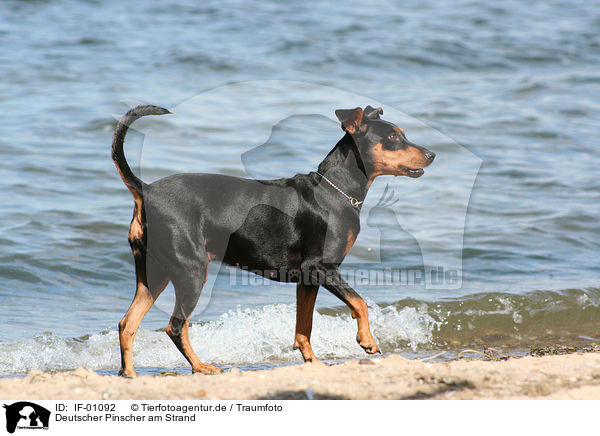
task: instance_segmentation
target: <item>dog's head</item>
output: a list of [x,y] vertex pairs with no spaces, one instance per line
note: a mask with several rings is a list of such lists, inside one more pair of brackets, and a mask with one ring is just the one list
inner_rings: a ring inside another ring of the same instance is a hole
[[422,176],[425,168],[433,162],[435,154],[427,149],[409,141],[404,134],[404,130],[387,121],[382,120],[379,116],[383,114],[383,109],[367,106],[364,110],[360,108],[350,109],[340,109],[335,111],[337,117],[340,121],[344,131],[350,134],[358,148],[369,176],[371,179],[381,175],[408,176],[414,178]]

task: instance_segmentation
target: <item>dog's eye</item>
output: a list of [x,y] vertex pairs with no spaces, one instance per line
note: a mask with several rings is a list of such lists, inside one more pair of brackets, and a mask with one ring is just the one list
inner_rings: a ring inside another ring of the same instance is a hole
[[392,133],[394,134],[389,135],[387,139],[391,141],[397,141],[399,138],[397,134],[396,133]]

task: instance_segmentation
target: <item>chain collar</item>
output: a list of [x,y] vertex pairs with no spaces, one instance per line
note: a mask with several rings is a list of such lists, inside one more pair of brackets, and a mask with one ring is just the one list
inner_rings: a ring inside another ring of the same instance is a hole
[[359,210],[359,206],[364,202],[360,201],[356,198],[352,197],[348,195],[341,189],[332,182],[326,177],[322,174],[317,171],[315,172],[320,176],[329,184],[340,193],[347,199],[348,199],[351,205],[355,208]]

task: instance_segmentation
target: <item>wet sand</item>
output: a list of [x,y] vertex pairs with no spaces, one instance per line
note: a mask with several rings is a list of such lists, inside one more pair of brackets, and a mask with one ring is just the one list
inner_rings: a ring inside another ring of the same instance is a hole
[[600,352],[553,356],[512,358],[504,361],[460,360],[445,362],[430,362],[406,359],[397,355],[376,359],[367,359],[329,366],[323,363],[296,365],[267,370],[242,372],[235,369],[219,375],[169,375],[141,376],[135,379],[125,379],[114,376],[101,376],[92,371],[81,368],[73,371],[51,374],[33,371],[24,378],[0,379],[0,398],[5,399],[600,399]]

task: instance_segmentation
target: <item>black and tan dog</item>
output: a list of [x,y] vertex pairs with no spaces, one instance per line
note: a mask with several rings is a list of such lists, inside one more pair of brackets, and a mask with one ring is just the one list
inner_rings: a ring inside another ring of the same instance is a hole
[[337,269],[354,243],[360,229],[359,215],[362,203],[375,177],[382,175],[419,177],[435,157],[434,153],[407,140],[403,130],[381,119],[382,109],[369,107],[335,111],[346,133],[320,164],[317,171],[285,179],[260,181],[213,174],[179,174],[167,177],[148,185],[133,174],[125,158],[123,150],[124,138],[130,124],[142,116],[168,114],[168,110],[153,106],[138,106],[121,118],[115,130],[112,147],[113,160],[125,183],[133,195],[135,205],[128,238],[135,260],[137,287],[131,306],[119,324],[121,355],[121,376],[135,376],[132,355],[133,340],[142,319],[169,282],[173,283],[176,296],[175,310],[165,331],[191,365],[194,373],[215,373],[221,369],[201,362],[191,347],[188,336],[189,320],[206,280],[209,262],[217,260],[258,273],[272,280],[297,283],[297,311],[294,347],[299,348],[305,361],[316,360],[310,344],[313,310],[319,286],[323,286],[347,305],[358,324],[357,342],[368,353],[378,353],[379,349],[370,331],[367,308],[362,298],[343,280]]

